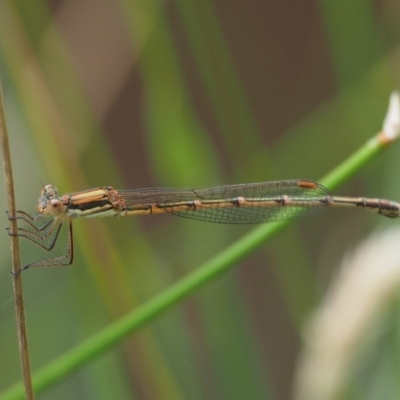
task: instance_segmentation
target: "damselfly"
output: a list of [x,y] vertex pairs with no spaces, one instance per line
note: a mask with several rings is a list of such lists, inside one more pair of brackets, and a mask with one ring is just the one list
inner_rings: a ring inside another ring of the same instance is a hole
[[[232,224],[250,224],[284,220],[311,213],[326,207],[360,207],[393,219],[400,216],[400,204],[390,200],[333,196],[328,189],[318,183],[308,180],[285,180],[280,181],[212,187],[197,189],[151,188],[121,191],[108,187],[101,187],[71,194],[58,195],[57,187],[48,184],[42,189],[37,208],[38,213],[33,217],[22,211],[18,211],[15,218],[24,222],[25,226],[18,229],[17,235],[27,239],[48,251],[52,250],[57,240],[61,227],[65,221],[68,226],[68,242],[66,254],[24,266],[21,271],[31,267],[63,266],[73,264],[73,243],[72,220],[76,218],[87,218],[113,216],[124,216],[166,213],[208,222]],[[51,219],[44,224],[40,224],[41,220],[46,217]]]

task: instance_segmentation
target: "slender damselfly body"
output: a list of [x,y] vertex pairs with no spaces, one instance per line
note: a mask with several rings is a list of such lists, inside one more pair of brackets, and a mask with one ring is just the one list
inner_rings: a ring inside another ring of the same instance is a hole
[[[59,196],[56,186],[48,185],[43,187],[38,203],[36,216],[32,216],[23,211],[18,211],[15,218],[24,222],[25,226],[18,229],[17,235],[27,239],[48,251],[52,250],[56,242],[62,225],[66,223],[68,227],[68,244],[66,254],[36,263],[27,264],[20,271],[33,267],[63,266],[73,264],[73,241],[72,220],[76,218],[92,218],[97,217],[142,215],[166,213],[208,222],[232,224],[253,224],[284,220],[311,213],[327,207],[363,208],[390,218],[400,217],[400,204],[389,200],[360,197],[347,197],[333,196],[327,188],[320,184],[309,180],[283,180],[270,182],[221,186],[196,189],[153,188],[129,190],[116,190],[111,187],[101,187],[79,192]],[[41,223],[41,219],[48,219],[45,223]]]

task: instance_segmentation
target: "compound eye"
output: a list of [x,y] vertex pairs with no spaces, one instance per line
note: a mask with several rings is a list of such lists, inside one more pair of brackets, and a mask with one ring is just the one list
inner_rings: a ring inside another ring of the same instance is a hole
[[39,202],[37,207],[37,211],[41,214],[45,213],[47,208],[48,202],[46,199],[42,198],[38,200],[40,201]]
[[49,203],[51,208],[52,209],[48,211],[51,212],[53,214],[58,213],[56,212],[61,211],[62,207],[60,200],[56,199],[52,199]]
[[56,187],[50,184],[48,184],[44,186],[41,191],[41,197],[45,197],[49,199],[50,198],[55,197],[58,195],[58,191]]

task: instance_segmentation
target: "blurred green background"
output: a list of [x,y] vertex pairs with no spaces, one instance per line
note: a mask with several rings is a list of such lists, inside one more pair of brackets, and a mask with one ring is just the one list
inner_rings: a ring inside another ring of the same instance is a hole
[[[390,92],[399,86],[400,56],[400,3],[393,0],[373,1],[213,1],[106,1],[1,1],[0,5],[0,70],[10,137],[18,208],[34,212],[42,183],[53,183],[63,194],[107,184],[122,189],[156,186],[198,187],[225,184],[301,178],[317,180],[353,152],[381,128]],[[288,399],[304,326],[323,295],[343,255],[374,230],[394,223],[363,212],[332,210],[301,221],[266,244],[262,249],[125,341],[40,395],[41,399]],[[73,267],[30,270],[23,275],[32,367],[34,371],[172,284],[248,231],[252,227],[213,225],[163,215],[136,218],[74,221],[76,255]],[[10,275],[9,239],[4,231],[8,224],[4,214],[0,259],[0,392],[19,380],[20,373]],[[399,199],[400,148],[395,144],[337,193]],[[371,394],[383,382],[395,399],[400,397],[400,389],[391,376],[382,378],[378,373],[384,366],[398,369],[397,357],[390,363],[379,354],[398,349],[398,342],[381,340],[375,358],[366,358],[352,384],[361,399],[373,398]],[[21,241],[23,262],[41,259],[45,255],[33,245]],[[383,336],[398,324],[399,312],[393,312],[382,331]],[[1,196],[1,209],[6,210],[5,196]]]

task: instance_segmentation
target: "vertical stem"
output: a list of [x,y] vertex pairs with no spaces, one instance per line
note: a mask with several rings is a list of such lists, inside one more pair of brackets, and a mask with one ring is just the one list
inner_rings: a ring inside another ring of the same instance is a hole
[[[12,269],[13,277],[13,284],[15,303],[16,322],[22,372],[25,389],[25,398],[29,400],[34,400],[34,395],[32,386],[27,337],[23,297],[22,280],[22,274],[18,273],[20,269],[19,244],[18,236],[11,236]],[[5,182],[9,214],[11,216],[15,216],[16,214],[13,177],[12,173],[11,158],[6,124],[2,91],[0,85],[0,145],[3,158],[3,164],[5,176]],[[10,233],[17,233],[17,220],[10,220]]]

